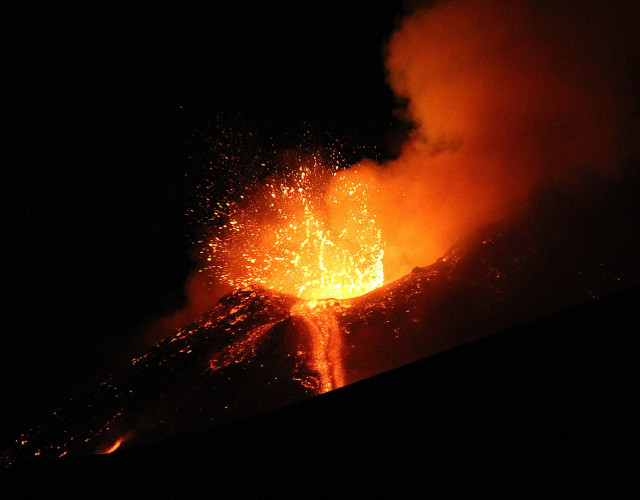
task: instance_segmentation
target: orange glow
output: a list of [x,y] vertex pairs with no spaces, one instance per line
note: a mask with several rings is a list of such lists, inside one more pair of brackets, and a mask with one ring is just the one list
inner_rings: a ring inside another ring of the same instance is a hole
[[[427,266],[483,225],[517,216],[533,198],[554,187],[581,189],[591,180],[613,173],[620,158],[637,148],[637,122],[629,105],[627,74],[640,48],[637,25],[640,9],[608,9],[595,2],[513,0],[507,8],[490,0],[434,1],[404,18],[386,46],[385,64],[391,89],[408,104],[404,114],[413,125],[396,158],[384,164],[366,160],[346,170],[325,167],[314,157],[289,167],[288,173],[275,176],[240,197],[240,201],[219,203],[213,221],[226,220],[221,229],[205,243],[206,268],[220,281],[237,288],[259,285],[305,299],[294,306],[290,314],[302,321],[309,341],[308,352],[298,352],[313,374],[300,382],[317,392],[327,392],[346,383],[342,362],[342,336],[333,310],[346,304],[329,300],[357,297],[409,273],[415,266]],[[210,362],[212,371],[225,366],[232,360],[242,359],[255,339],[251,337]]]
[[628,102],[636,102],[629,75],[640,46],[638,2],[611,7],[595,0],[542,2],[517,0],[504,3],[491,0],[441,0],[427,3],[403,19],[385,47],[388,80],[394,93],[408,104],[404,114],[414,126],[396,159],[382,166],[369,162],[378,179],[379,197],[371,207],[379,211],[378,223],[385,237],[385,279],[396,279],[417,266],[427,266],[460,240],[482,225],[517,215],[533,195],[552,185],[579,190],[582,184],[613,172],[619,159],[638,146],[637,121]]
[[355,297],[407,274],[413,267],[430,265],[460,239],[466,237],[483,225],[519,215],[533,196],[558,185],[578,190],[591,180],[613,173],[620,158],[637,149],[637,122],[629,104],[628,73],[640,45],[637,24],[639,8],[607,9],[592,1],[580,2],[579,10],[572,1],[562,0],[541,6],[529,0],[513,0],[506,9],[490,0],[436,1],[404,18],[386,46],[385,64],[391,89],[407,103],[406,115],[414,126],[401,148],[398,157],[382,165],[368,160],[340,172],[328,170],[312,158],[287,175],[272,179],[238,203],[223,206],[227,221],[225,227],[209,243],[209,266],[222,281],[236,287],[258,284],[307,299]]
[[121,437],[110,447],[106,450],[100,453],[101,454],[108,454],[112,453],[118,449],[120,447],[124,440],[125,439]]
[[383,284],[383,242],[376,215],[369,206],[369,200],[373,194],[373,187],[324,167],[314,160],[300,166],[287,175],[272,179],[262,188],[249,195],[244,204],[233,207],[223,228],[209,243],[208,266],[219,278],[237,288],[257,284],[306,299],[333,298],[346,298],[361,295]]
[[302,384],[309,388],[313,389],[318,393],[323,393],[345,386],[345,378],[342,360],[342,339],[339,326],[332,310],[336,305],[336,301],[324,300],[311,300],[298,302],[291,310],[292,315],[304,321],[309,338],[310,352],[306,353],[308,366],[317,376],[318,380],[301,380]]

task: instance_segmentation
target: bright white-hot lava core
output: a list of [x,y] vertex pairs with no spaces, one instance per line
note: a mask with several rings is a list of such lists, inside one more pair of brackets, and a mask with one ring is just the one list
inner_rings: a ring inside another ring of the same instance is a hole
[[208,266],[219,278],[235,287],[244,287],[257,284],[306,299],[337,298],[349,298],[361,295],[382,285],[384,276],[382,262],[384,248],[381,231],[369,202],[374,188],[362,182],[340,174],[339,170],[322,167],[315,158],[284,174],[272,178],[261,187],[243,196],[240,203],[230,205],[226,222],[221,229],[208,243]]

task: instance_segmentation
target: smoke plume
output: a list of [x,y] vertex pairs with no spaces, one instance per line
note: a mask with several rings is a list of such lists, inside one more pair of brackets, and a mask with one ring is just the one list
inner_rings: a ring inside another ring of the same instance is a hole
[[403,19],[387,44],[385,61],[390,85],[403,104],[402,113],[414,126],[397,159],[381,166],[367,161],[344,173],[378,183],[377,209],[385,239],[385,281],[399,277],[417,265],[428,265],[459,239],[482,224],[512,216],[525,205],[535,191],[550,186],[576,186],[615,174],[617,167],[639,142],[633,114],[633,78],[638,76],[640,8],[631,2],[573,1],[526,1],[458,0],[420,7]]
[[[353,212],[354,195],[345,196],[344,185],[366,186],[367,204],[384,239],[384,282],[389,282],[409,272],[413,267],[430,265],[458,240],[485,224],[513,217],[530,208],[531,198],[547,188],[585,190],[599,180],[617,175],[626,157],[637,152],[638,136],[636,101],[640,56],[640,7],[632,2],[607,2],[595,0],[517,0],[498,2],[491,0],[449,0],[418,8],[401,21],[384,49],[388,80],[401,105],[398,111],[413,126],[396,159],[384,164],[366,160],[338,174],[326,196],[332,234],[345,234],[345,215]],[[272,270],[278,262],[298,262],[296,248],[281,255],[267,236],[272,237],[278,228],[305,227],[291,218],[265,223],[266,212],[247,201],[245,217],[262,224],[260,233],[247,230],[253,225],[234,225],[247,247],[273,257],[265,266]],[[211,293],[203,284],[209,277],[203,273],[192,278],[185,293],[189,301],[185,309],[162,321],[153,330],[171,329],[195,317],[223,293]],[[279,213],[285,211],[283,193],[299,192],[286,185],[283,192],[263,192]],[[253,255],[234,240],[223,240],[228,255]],[[256,266],[244,266],[254,274],[261,270]],[[282,241],[299,241],[285,236]]]

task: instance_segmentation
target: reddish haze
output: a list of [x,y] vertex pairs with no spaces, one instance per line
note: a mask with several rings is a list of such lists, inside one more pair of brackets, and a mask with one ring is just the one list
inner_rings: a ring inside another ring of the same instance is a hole
[[551,184],[577,185],[586,178],[611,174],[619,161],[638,140],[637,130],[631,125],[631,94],[630,71],[638,62],[639,8],[630,2],[555,1],[551,2],[471,0],[440,2],[429,8],[420,8],[404,19],[388,43],[386,57],[389,83],[396,94],[407,102],[407,117],[416,126],[396,160],[381,166],[364,162],[353,175],[374,175],[382,186],[377,208],[385,242],[385,282],[396,278],[418,265],[428,265],[457,240],[481,224],[513,214],[535,189]]

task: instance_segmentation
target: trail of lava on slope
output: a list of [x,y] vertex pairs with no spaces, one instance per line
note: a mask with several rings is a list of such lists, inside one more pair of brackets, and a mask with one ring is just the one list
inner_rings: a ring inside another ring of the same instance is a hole
[[291,315],[303,321],[305,333],[309,336],[309,352],[306,361],[309,369],[317,374],[318,379],[313,381],[310,377],[301,381],[305,386],[313,389],[320,393],[328,392],[346,385],[342,356],[342,339],[338,322],[334,313],[334,308],[340,303],[334,299],[299,301],[291,310]]

